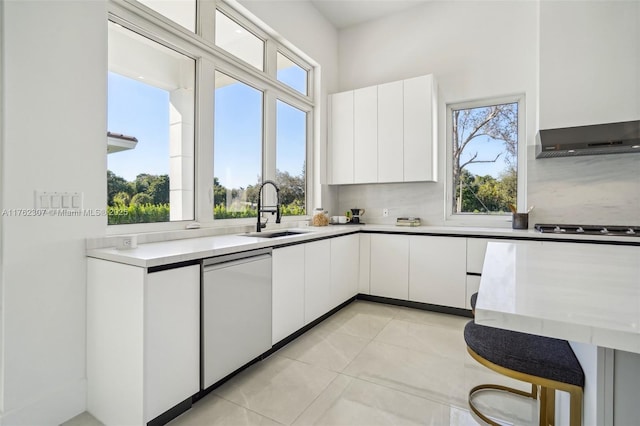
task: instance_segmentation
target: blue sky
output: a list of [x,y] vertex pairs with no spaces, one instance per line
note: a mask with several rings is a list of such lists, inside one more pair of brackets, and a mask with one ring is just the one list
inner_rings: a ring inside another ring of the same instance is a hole
[[108,79],[108,131],[136,137],[139,141],[135,149],[108,154],[108,169],[129,181],[133,181],[138,173],[161,174],[169,174],[169,92],[114,73],[109,72]]
[[[135,149],[109,154],[108,159],[108,169],[131,182],[139,173],[160,174],[169,174],[169,93],[139,81],[109,72],[108,131],[136,137],[139,141]],[[261,174],[262,148],[262,92],[240,83],[224,86],[215,91],[215,118],[214,135],[216,142],[215,151],[214,174],[226,188],[244,187],[256,183]],[[278,169],[297,176],[301,173],[305,157],[306,113],[278,100],[277,107],[277,149],[276,160]],[[278,79],[301,91],[305,89],[306,73],[297,67],[278,71]]]
[[463,163],[473,156],[478,151],[478,155],[477,160],[491,160],[495,158],[498,153],[503,153],[495,163],[473,163],[465,167],[470,173],[481,176],[488,175],[499,178],[501,173],[507,169],[507,164],[504,160],[505,156],[504,142],[487,137],[479,137],[470,142],[465,148],[461,156],[461,163]]

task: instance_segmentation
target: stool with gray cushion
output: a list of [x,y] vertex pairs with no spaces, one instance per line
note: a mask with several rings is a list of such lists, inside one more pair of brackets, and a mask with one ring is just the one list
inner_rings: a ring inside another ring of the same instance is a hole
[[[584,374],[580,364],[567,341],[558,339],[478,325],[472,320],[465,326],[464,337],[469,354],[481,364],[499,373],[532,384],[532,392],[526,392],[504,386],[488,384],[474,387],[469,393],[469,404],[472,411],[488,424],[498,425],[479,411],[473,403],[473,397],[476,392],[488,389],[505,391],[534,399],[538,399],[538,386],[540,386],[540,408],[539,425],[554,425],[555,407],[555,390],[567,391],[570,395],[570,426],[580,426],[582,421],[582,399],[584,383]],[[472,304],[475,310],[475,304],[473,299]]]

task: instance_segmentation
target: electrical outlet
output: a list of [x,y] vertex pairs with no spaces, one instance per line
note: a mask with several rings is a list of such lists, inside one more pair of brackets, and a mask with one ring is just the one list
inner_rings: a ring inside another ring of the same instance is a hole
[[123,235],[125,236],[120,236],[116,238],[116,249],[120,250],[124,250],[136,248],[137,246],[137,237],[134,235]]
[[382,212],[383,217],[388,217],[389,215],[389,209],[385,208],[384,208]]

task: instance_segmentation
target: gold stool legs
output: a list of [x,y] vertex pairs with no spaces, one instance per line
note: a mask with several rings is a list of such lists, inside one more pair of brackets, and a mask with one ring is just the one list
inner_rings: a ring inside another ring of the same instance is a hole
[[494,390],[503,391],[522,396],[534,399],[537,399],[538,390],[536,385],[532,384],[532,388],[531,392],[527,392],[505,386],[492,384],[485,384],[476,386],[469,391],[468,402],[471,409],[478,417],[491,426],[501,426],[500,424],[495,422],[480,412],[473,402],[473,395],[477,392],[484,390]]

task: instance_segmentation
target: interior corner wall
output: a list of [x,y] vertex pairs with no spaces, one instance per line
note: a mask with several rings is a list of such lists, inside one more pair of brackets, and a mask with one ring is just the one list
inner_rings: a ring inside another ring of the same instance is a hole
[[2,150],[2,207],[8,213],[1,216],[2,242],[2,291],[1,308],[3,333],[0,337],[3,364],[0,425],[57,425],[86,410],[86,277],[85,238],[104,234],[107,218],[95,215],[78,217],[39,216],[33,213],[34,190],[84,193],[84,209],[103,209],[106,198],[106,106],[107,26],[106,2],[100,1],[5,1],[1,23],[4,60],[2,71],[4,112]]
[[328,94],[337,91],[338,83],[338,31],[308,2],[273,0],[239,0],[238,3],[293,45],[314,60],[319,66],[319,82],[316,86],[318,94],[316,101],[317,111],[315,123],[318,128],[314,129],[315,139],[319,141],[318,145],[314,146],[314,167],[313,171],[314,193],[314,200],[308,200],[307,210],[309,214],[312,208],[319,207],[330,209],[336,204],[336,189],[320,183],[326,181],[326,156],[328,127],[327,122],[327,104]]
[[[445,113],[447,104],[472,100],[518,94],[525,94],[527,144],[532,144],[534,140],[537,96],[538,2],[470,1],[449,1],[437,0],[420,4],[397,14],[339,31],[339,92],[433,73],[439,86],[438,131],[438,182],[364,185],[348,185],[339,187],[338,196],[339,212],[354,207],[366,208],[366,222],[391,223],[399,216],[418,216],[427,225],[444,225],[446,173],[450,168],[445,166]],[[382,218],[382,208],[390,208],[389,218]]]
[[[0,212],[3,208],[3,193],[2,189],[4,180],[3,148],[4,144],[4,51],[4,42],[5,38],[3,13],[4,7],[4,0],[0,0]],[[3,235],[2,230],[3,222],[0,217],[0,424],[4,409],[3,404],[4,399],[3,395],[4,371],[4,351],[2,351],[4,314],[3,303],[3,290],[4,286],[3,259],[2,255],[3,251]]]

